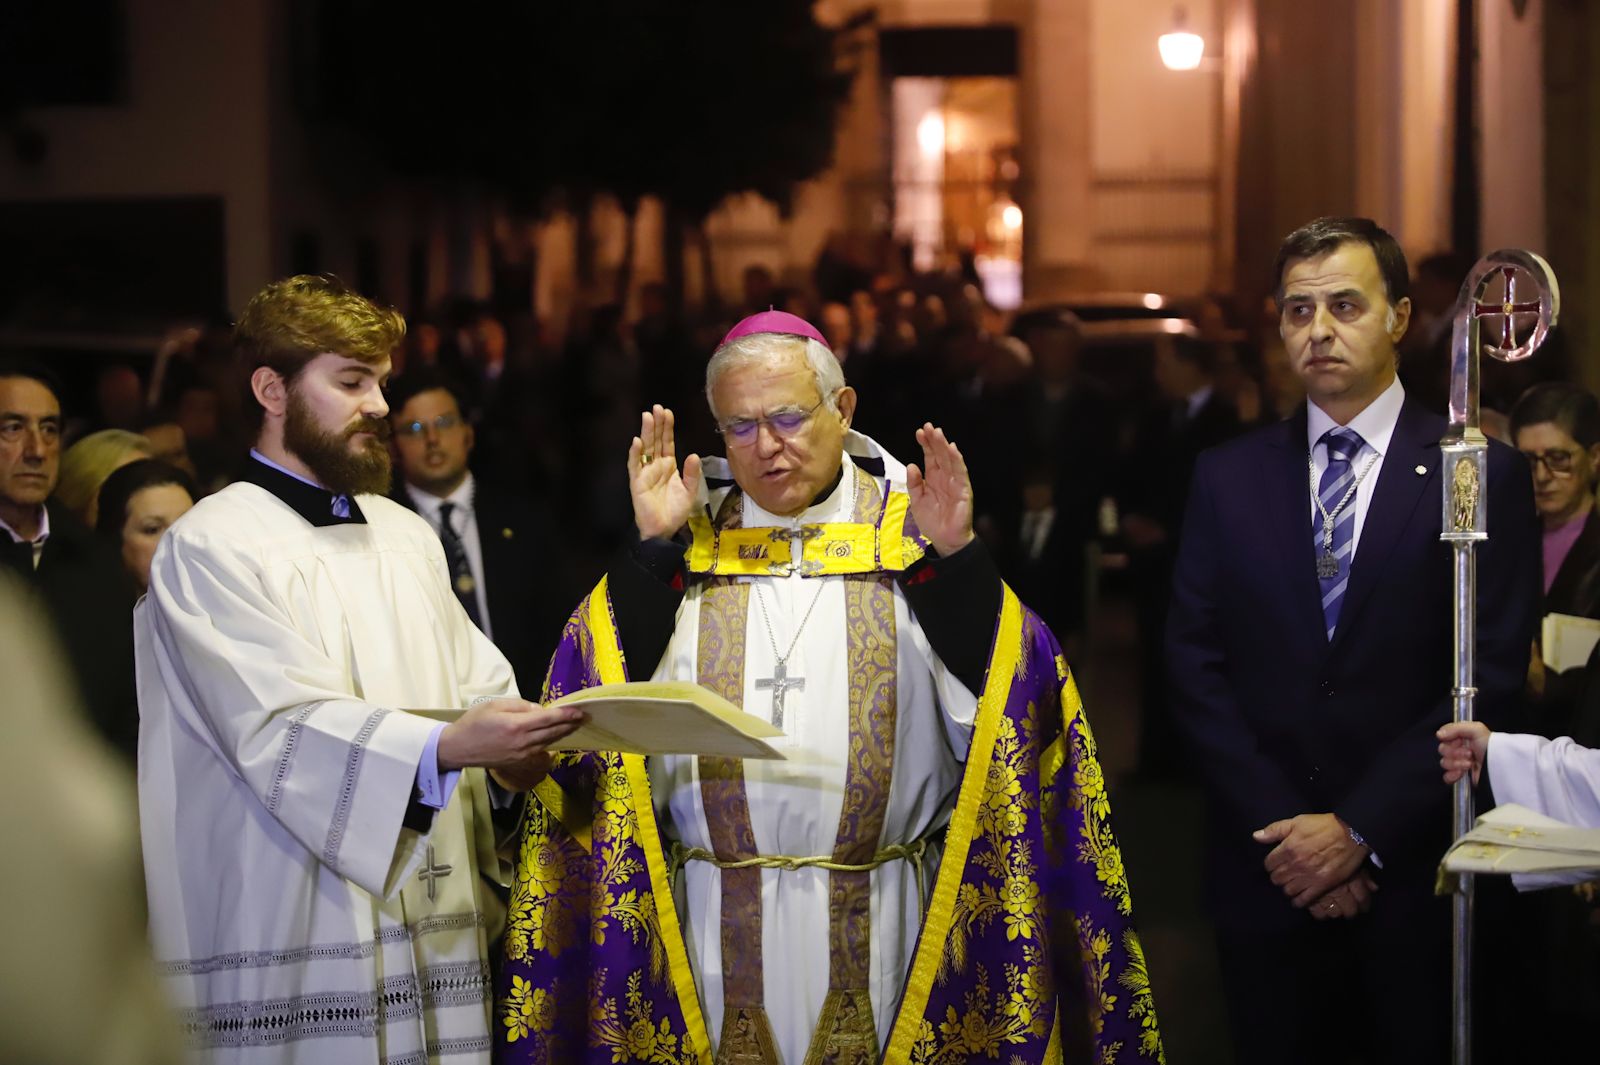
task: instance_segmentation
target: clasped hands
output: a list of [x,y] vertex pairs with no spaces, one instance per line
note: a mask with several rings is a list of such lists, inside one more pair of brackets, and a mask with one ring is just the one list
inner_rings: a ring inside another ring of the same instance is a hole
[[1263,862],[1272,882],[1283,890],[1296,908],[1307,909],[1315,919],[1351,918],[1367,911],[1378,886],[1364,866],[1371,849],[1352,840],[1348,827],[1333,813],[1301,815],[1274,822],[1252,834],[1258,843],[1275,845]]
[[[1281,887],[1299,909],[1309,907],[1315,918],[1352,917],[1368,909],[1377,885],[1363,867],[1371,849],[1355,843],[1349,834],[1348,827],[1333,814],[1312,814],[1276,822],[1253,834],[1257,842],[1277,844],[1264,861],[1273,883]],[[1445,725],[1436,732],[1445,782],[1453,784],[1468,773],[1476,785],[1486,758],[1490,730],[1480,722],[1468,721]]]

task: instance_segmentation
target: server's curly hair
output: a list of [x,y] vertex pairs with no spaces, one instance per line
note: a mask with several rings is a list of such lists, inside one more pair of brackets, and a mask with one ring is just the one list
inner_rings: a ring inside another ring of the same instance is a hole
[[235,325],[234,349],[242,371],[248,376],[256,367],[268,366],[290,382],[317,355],[330,352],[373,365],[392,355],[405,336],[405,320],[397,310],[380,306],[350,289],[336,277],[325,275],[299,275],[273,282],[252,298]]

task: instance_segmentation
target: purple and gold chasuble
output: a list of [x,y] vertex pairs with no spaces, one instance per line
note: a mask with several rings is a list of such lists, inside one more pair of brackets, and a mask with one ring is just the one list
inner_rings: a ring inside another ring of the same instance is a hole
[[[745,694],[746,623],[754,598],[745,576],[795,572],[844,576],[849,735],[843,804],[832,853],[798,859],[826,870],[828,925],[807,931],[829,942],[828,990],[802,1062],[840,1063],[1127,1062],[1164,1060],[1152,995],[1094,742],[1072,678],[1053,635],[1007,588],[935,878],[926,886],[924,918],[889,1031],[878,1031],[867,989],[872,937],[871,870],[891,861],[915,866],[920,897],[924,844],[880,845],[895,759],[897,696],[894,574],[922,556],[903,491],[881,480],[865,482],[848,521],[807,527],[802,532],[740,527],[737,507],[722,507],[716,523],[696,518],[687,562],[699,592],[696,680],[738,704]],[[700,757],[695,768],[711,846],[689,854],[662,827],[645,757],[602,753],[563,755],[529,801],[513,891],[496,1017],[497,1062],[803,1065],[780,1057],[765,1010],[762,950],[762,871],[797,859],[757,853],[741,761]],[[549,671],[544,697],[629,679],[604,580],[570,618]],[[710,861],[720,869],[721,971],[698,974],[721,988],[721,1025],[713,1040],[691,962],[673,879],[684,860]]]

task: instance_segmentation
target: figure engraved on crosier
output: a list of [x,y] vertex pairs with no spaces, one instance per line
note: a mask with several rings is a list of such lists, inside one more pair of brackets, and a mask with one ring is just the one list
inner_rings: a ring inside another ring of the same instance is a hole
[[1470,458],[1462,457],[1456,461],[1453,473],[1452,504],[1452,531],[1469,531],[1474,528],[1479,494],[1479,482],[1476,464]]

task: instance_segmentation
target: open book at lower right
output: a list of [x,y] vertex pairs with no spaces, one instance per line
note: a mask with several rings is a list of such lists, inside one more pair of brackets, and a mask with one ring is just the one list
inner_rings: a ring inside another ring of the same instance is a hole
[[1510,875],[1519,891],[1572,884],[1600,878],[1600,830],[1574,827],[1521,806],[1513,804],[1494,808],[1477,819],[1475,827],[1454,843],[1444,857],[1440,874]]

